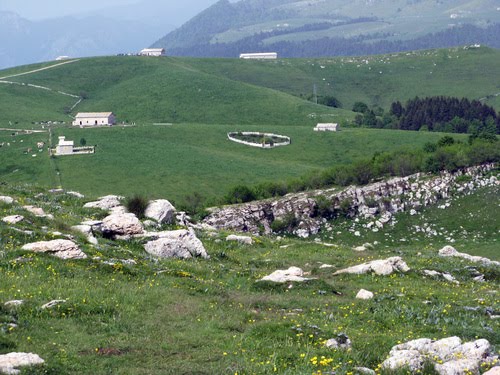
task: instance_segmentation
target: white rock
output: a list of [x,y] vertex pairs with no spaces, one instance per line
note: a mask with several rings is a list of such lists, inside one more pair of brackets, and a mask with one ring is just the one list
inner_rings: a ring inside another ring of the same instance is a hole
[[489,266],[500,266],[500,262],[490,260],[490,259],[478,256],[472,256],[468,254],[459,252],[451,246],[446,246],[439,250],[439,255],[445,257],[457,257],[465,259],[469,261],[478,263],[482,263]]
[[37,217],[53,219],[54,218],[52,214],[46,214],[42,208],[37,207],[28,205],[29,206],[23,206],[23,208]]
[[364,246],[358,246],[354,248],[354,251],[361,252],[363,252],[367,250],[368,249]]
[[3,218],[2,221],[8,224],[14,225],[24,220],[24,217],[20,215],[14,215],[12,216],[8,216]]
[[334,268],[334,266],[329,264],[322,264],[319,268],[321,269]]
[[417,215],[417,211],[415,209],[411,209],[410,211],[410,215],[412,216]]
[[68,191],[67,194],[82,199],[86,197],[82,194],[81,193],[72,191]]
[[47,253],[56,257],[63,259],[86,259],[87,257],[85,253],[83,253],[75,243],[69,240],[58,239],[58,240],[47,241],[43,241],[34,243],[27,244],[22,247],[22,250],[37,252]]
[[9,307],[16,307],[21,305],[25,302],[22,300],[12,300],[4,303],[4,306]]
[[359,299],[365,300],[372,299],[374,296],[375,295],[371,292],[364,289],[362,289],[357,293],[356,298]]
[[410,270],[406,263],[403,261],[401,257],[392,257],[385,260],[377,260],[340,270],[333,274],[336,275],[345,273],[354,274],[361,274],[373,272],[378,275],[388,275],[392,273],[397,271],[402,272],[406,272]]
[[145,217],[155,220],[159,223],[163,224],[164,223],[171,223],[174,221],[176,210],[174,206],[167,200],[154,200],[149,203],[145,212]]
[[0,196],[0,202],[7,204],[12,204],[14,203],[14,199],[10,197],[6,196]]
[[18,370],[19,367],[23,367],[36,365],[43,364],[44,360],[36,354],[30,353],[8,353],[10,354],[0,355],[0,372],[5,374],[12,375],[20,374],[20,370]]
[[333,338],[328,340],[325,342],[325,346],[330,349],[350,349],[352,346],[351,340],[344,334],[339,334],[336,339]]
[[458,285],[458,281],[450,274],[432,270],[424,270],[423,273],[428,276],[435,277],[441,277],[450,282],[457,283]]
[[253,240],[251,237],[247,236],[230,235],[226,237],[226,241],[233,241],[238,242],[242,244],[248,245],[252,245],[253,244]]
[[480,339],[473,342],[462,343],[461,339],[457,337],[449,337],[437,341],[433,341],[429,339],[419,339],[395,346],[390,352],[389,357],[382,363],[382,368],[396,370],[408,366],[412,373],[420,371],[426,361],[431,361],[437,373],[441,375],[450,375],[465,374],[468,369],[471,373],[478,374],[480,368],[483,363],[490,363],[496,360],[498,357],[491,353],[491,347],[488,341],[484,339]]
[[53,300],[49,302],[41,306],[43,307],[40,308],[44,309],[48,309],[52,308],[56,306],[68,302],[65,300]]
[[354,370],[354,374],[367,375],[376,375],[376,373],[375,371],[365,367],[355,367]]
[[124,197],[112,195],[102,197],[97,201],[85,203],[84,208],[98,208],[104,210],[109,210],[115,207],[117,207],[121,205],[121,201],[125,198]]
[[495,366],[497,367],[494,367],[489,370],[482,375],[500,375],[500,366]]
[[359,231],[355,231],[354,234],[354,235],[358,237],[362,235],[361,234]]
[[144,247],[149,254],[159,257],[166,258],[175,257],[185,259],[195,257],[200,257],[208,259],[209,257],[201,241],[197,238],[195,234],[187,230],[178,230],[174,231],[162,232],[159,239],[146,243]]
[[104,234],[112,237],[117,236],[128,236],[140,234],[144,232],[142,224],[139,220],[134,214],[129,213],[121,214],[112,214],[106,217],[103,221],[101,230]]
[[303,277],[304,273],[303,270],[297,267],[291,267],[286,270],[278,270],[269,275],[262,278],[261,281],[270,281],[278,283],[281,283],[293,281],[300,282],[310,280],[307,278]]

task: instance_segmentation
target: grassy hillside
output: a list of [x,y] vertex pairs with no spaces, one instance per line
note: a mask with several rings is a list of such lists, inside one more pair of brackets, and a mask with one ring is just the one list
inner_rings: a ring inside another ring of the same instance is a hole
[[[253,247],[225,242],[225,233],[198,235],[211,256],[210,260],[157,260],[146,254],[140,241],[114,242],[100,238],[98,247],[91,247],[75,232],[76,240],[89,259],[76,261],[65,261],[49,256],[21,251],[20,247],[28,242],[53,239],[52,230],[70,234],[69,227],[88,217],[102,217],[104,213],[81,209],[84,202],[68,195],[55,195],[38,188],[10,186],[0,186],[0,195],[12,195],[19,203],[0,207],[1,216],[21,214],[28,219],[14,226],[0,225],[0,354],[13,351],[38,353],[46,362],[44,366],[25,370],[24,374],[207,374],[353,374],[355,366],[365,366],[385,375],[389,372],[378,369],[393,345],[423,337],[439,339],[455,335],[466,341],[485,338],[498,350],[500,343],[500,322],[490,318],[485,311],[499,312],[499,271],[497,267],[437,256],[437,252],[447,241],[447,233],[469,233],[453,237],[458,251],[498,258],[498,224],[492,226],[492,218],[498,218],[498,188],[483,189],[472,196],[456,199],[448,210],[425,209],[418,218],[405,214],[397,214],[398,225],[375,234],[381,242],[362,254],[351,249],[376,237],[344,237],[345,226],[333,224],[342,233],[337,240],[327,239],[332,246],[297,239],[256,238]],[[387,258],[400,255],[412,270],[407,273],[388,276],[363,275],[333,276],[334,271],[371,260]],[[315,279],[305,283],[274,284],[256,282],[265,275],[292,266],[301,267]],[[418,224],[421,217],[432,221],[443,235],[436,238],[408,237],[408,227]],[[352,350],[328,350],[323,343],[342,332],[352,340]],[[54,220],[36,218],[22,209],[20,204],[34,204],[55,215]],[[458,280],[459,285],[423,275],[425,269],[448,272]],[[373,291],[374,299],[365,301],[354,298],[361,287]],[[53,309],[43,310],[40,306],[54,299],[67,300]],[[5,307],[4,302],[16,299],[25,301],[20,307]],[[485,275],[485,283],[472,280],[475,271]],[[32,231],[31,235],[22,234],[20,230]],[[456,221],[451,217],[454,212],[459,214]],[[334,268],[319,268],[327,263]]]
[[379,105],[388,110],[391,103],[396,100],[404,101],[417,96],[431,96],[440,95],[484,99],[486,103],[500,110],[499,94],[500,88],[500,50],[481,48],[464,49],[454,48],[375,56],[314,59],[292,59],[258,62],[248,61],[201,59],[189,59],[190,64],[207,72],[224,75],[232,79],[272,88],[295,95],[312,95],[313,85],[317,85],[318,95],[333,95],[341,101],[346,109],[351,109],[354,102],[361,101],[371,105]]
[[[269,123],[288,125],[312,124],[314,120],[307,117],[312,113],[328,113],[350,118],[350,113],[318,106],[281,92],[232,80],[220,75],[206,73],[180,59],[171,58],[153,59],[134,57],[110,57],[94,59],[84,59],[74,63],[28,75],[10,78],[9,80],[34,84],[86,97],[77,111],[114,111],[120,121],[145,123],[166,122],[193,122],[211,124],[250,124]],[[50,105],[44,102],[44,106],[62,112],[61,103],[54,98],[45,100],[55,100]],[[38,115],[38,108],[23,115],[26,119],[33,121]],[[28,87],[27,91],[37,90]]]

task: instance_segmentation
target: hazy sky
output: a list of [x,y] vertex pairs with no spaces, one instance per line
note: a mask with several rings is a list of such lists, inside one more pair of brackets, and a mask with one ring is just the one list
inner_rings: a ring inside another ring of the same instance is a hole
[[[123,5],[142,2],[145,0],[0,0],[0,10],[6,10],[15,12],[28,19],[35,19],[52,18],[67,15],[80,13],[105,8],[111,6]],[[206,4],[215,3],[216,0],[193,0],[189,3],[197,3],[206,7]],[[148,0],[148,2],[157,2],[161,3],[168,2],[179,2],[179,0]]]

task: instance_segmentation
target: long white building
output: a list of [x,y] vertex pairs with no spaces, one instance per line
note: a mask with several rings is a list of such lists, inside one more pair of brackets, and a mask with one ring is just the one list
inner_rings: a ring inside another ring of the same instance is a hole
[[147,48],[140,51],[139,55],[143,56],[147,56],[156,57],[165,56],[165,49],[163,48]]
[[277,59],[278,55],[276,52],[268,52],[264,53],[244,53],[240,54],[239,58],[242,59]]
[[74,126],[97,126],[114,125],[116,120],[115,119],[115,115],[111,112],[94,112],[92,113],[79,113],[77,114],[73,123]]

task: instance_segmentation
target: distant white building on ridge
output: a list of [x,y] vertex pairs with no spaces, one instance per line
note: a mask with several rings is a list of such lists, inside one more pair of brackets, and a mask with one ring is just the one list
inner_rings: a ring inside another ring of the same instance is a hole
[[110,126],[115,124],[115,115],[111,112],[93,112],[91,113],[78,113],[75,118],[73,122],[73,126],[104,126],[108,125]]
[[145,56],[158,57],[165,56],[165,49],[163,48],[147,48],[142,50],[141,50],[139,54],[141,56]]
[[331,131],[335,132],[339,130],[338,124],[336,123],[318,123],[314,129],[314,131]]
[[240,54],[239,58],[242,59],[277,59],[278,55],[276,52],[269,52],[265,53],[244,53]]

